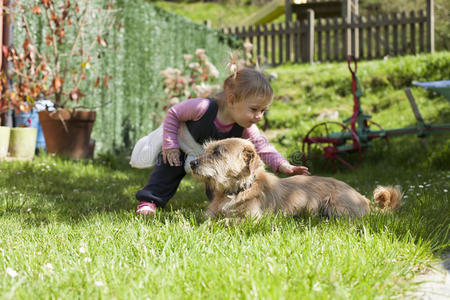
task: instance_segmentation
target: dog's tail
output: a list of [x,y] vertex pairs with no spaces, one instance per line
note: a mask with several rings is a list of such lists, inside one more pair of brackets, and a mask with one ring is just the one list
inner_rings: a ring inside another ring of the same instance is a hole
[[379,208],[384,209],[389,209],[394,210],[398,208],[401,204],[402,194],[400,186],[377,186],[373,193],[374,201]]

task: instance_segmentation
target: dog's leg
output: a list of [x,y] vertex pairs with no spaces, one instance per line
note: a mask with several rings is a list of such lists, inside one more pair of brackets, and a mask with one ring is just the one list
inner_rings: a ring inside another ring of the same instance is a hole
[[253,200],[255,201],[250,201],[247,206],[247,208],[246,215],[249,216],[257,221],[263,216],[263,211],[260,203],[261,202]]
[[215,218],[220,215],[220,209],[219,211],[221,201],[215,197],[214,198],[207,208],[206,213],[205,211],[205,216],[209,218]]

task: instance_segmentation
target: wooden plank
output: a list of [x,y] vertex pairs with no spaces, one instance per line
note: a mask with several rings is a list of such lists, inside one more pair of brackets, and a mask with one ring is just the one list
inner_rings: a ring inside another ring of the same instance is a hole
[[[357,42],[359,49],[359,58],[363,58],[366,57],[364,53],[364,31],[362,27],[361,26],[357,28],[359,33],[358,36],[358,44]],[[364,18],[361,16],[359,16],[359,25],[362,25],[364,21]]]
[[[327,61],[330,61],[331,59],[331,39],[330,32],[328,29],[326,32],[326,57]],[[330,24],[330,20],[328,17],[326,20],[326,25],[329,26]]]
[[304,1],[300,1],[300,4],[292,4],[292,12],[297,15],[301,19],[307,19],[307,9],[312,9],[315,13],[315,18],[325,18],[342,17],[342,0],[313,1],[309,0],[308,1],[302,0]]
[[[399,54],[398,39],[398,25],[394,24],[396,25],[393,25],[393,53],[394,55],[398,55]],[[393,13],[392,15],[392,19],[396,20],[400,18],[400,15],[397,13]]]
[[[347,26],[344,31],[344,39],[343,37],[344,45],[344,57],[347,57],[352,52],[351,43],[351,27]],[[344,11],[343,22],[343,23],[347,25],[350,25],[351,21],[351,0],[345,0],[341,2],[345,5]]]
[[[383,29],[384,33],[384,56],[389,55],[390,53],[390,40],[389,29],[389,25],[385,25]],[[383,20],[388,21],[388,14],[384,14],[383,16]]]
[[267,24],[264,24],[263,27],[263,31],[264,49],[264,60],[267,64],[269,59],[268,48],[268,29]]
[[271,64],[274,65],[276,64],[276,39],[275,39],[276,37],[275,32],[276,32],[275,28],[275,24],[273,22],[271,25],[271,60],[272,58]]
[[[339,33],[338,29],[335,29],[334,32],[334,47],[333,45],[334,51],[334,55],[333,60],[338,60],[339,58]],[[338,18],[334,18],[334,25],[337,25],[338,23]]]
[[294,42],[294,60],[296,63],[300,63],[300,46],[299,42],[300,38],[300,27],[301,25],[299,21],[297,19],[294,24],[294,38],[293,36]]
[[[412,54],[416,54],[416,31],[415,29],[416,25],[415,23],[411,23],[410,26],[410,50]],[[415,12],[413,11],[410,12],[410,17],[413,18],[415,17]]]
[[311,65],[313,63],[314,59],[314,34],[315,36],[314,29],[314,22],[315,24],[314,15],[314,11],[311,9],[309,9],[308,12],[308,30],[307,34],[308,38],[308,61]]
[[381,56],[381,50],[380,52],[381,46],[381,37],[380,33],[381,15],[379,14],[376,15],[375,35],[375,54],[376,58],[380,58]]
[[[323,44],[322,37],[322,31],[318,31],[317,33],[317,37],[318,55],[318,60],[321,61],[322,61]],[[322,24],[322,19],[318,19],[317,22],[318,27],[320,27]]]
[[285,46],[286,54],[285,58],[286,62],[292,61],[291,60],[291,31],[292,23],[290,22],[286,22],[285,25],[286,34],[285,35]]
[[[425,51],[425,47],[424,30],[424,24],[425,23],[421,22],[419,24],[419,50],[420,52],[424,52]],[[421,10],[418,12],[419,16],[424,16],[424,12],[425,11]]]
[[434,53],[435,49],[435,43],[434,26],[435,22],[434,15],[434,0],[427,0],[427,38],[428,50],[432,53]]
[[279,53],[279,59],[278,64],[282,64],[284,63],[283,56],[283,33],[283,24],[281,23],[279,23],[278,27],[279,33],[278,33]]
[[[371,59],[372,57],[373,59],[372,50],[372,41],[373,37],[372,32],[372,27],[367,27],[367,58]],[[366,23],[372,23],[372,16],[370,15],[368,15],[368,22]]]
[[[401,27],[401,37],[402,47],[401,52],[402,54],[406,54],[407,52],[407,42],[406,38],[407,34],[407,28],[406,24],[402,24]],[[401,19],[406,19],[406,12],[402,12],[401,15]]]
[[416,119],[419,122],[424,122],[424,120],[417,106],[414,96],[413,96],[411,91],[410,88],[405,88],[404,90],[407,97],[409,101]]
[[289,23],[292,22],[292,1],[288,0],[285,0],[285,22]]
[[261,29],[259,24],[257,25],[256,26],[256,59],[260,64],[261,54]]

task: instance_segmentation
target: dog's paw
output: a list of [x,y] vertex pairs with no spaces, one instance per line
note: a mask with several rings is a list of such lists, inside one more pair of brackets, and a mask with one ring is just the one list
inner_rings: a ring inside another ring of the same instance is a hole
[[212,210],[208,209],[205,212],[205,218],[213,219],[216,218],[216,215]]

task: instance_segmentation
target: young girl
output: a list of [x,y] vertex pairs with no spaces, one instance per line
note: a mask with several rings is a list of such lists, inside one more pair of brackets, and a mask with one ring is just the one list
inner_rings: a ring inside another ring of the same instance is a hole
[[[136,214],[154,214],[157,207],[163,208],[175,193],[181,180],[186,174],[184,167],[185,154],[179,148],[177,135],[180,124],[184,122],[192,136],[198,143],[202,144],[207,140],[214,140],[232,137],[240,137],[251,140],[262,160],[271,167],[274,171],[290,175],[309,175],[308,168],[301,166],[294,166],[284,159],[259,131],[256,124],[263,119],[263,115],[270,105],[273,97],[273,91],[268,81],[261,72],[251,69],[242,69],[229,76],[224,82],[224,90],[211,99],[196,98],[179,103],[171,107],[168,111],[163,124],[163,140],[162,151],[159,155],[156,165],[145,187],[136,193],[136,197],[140,202],[137,209]],[[211,201],[212,194],[207,190],[207,195]]]

